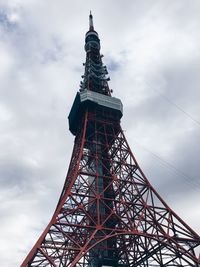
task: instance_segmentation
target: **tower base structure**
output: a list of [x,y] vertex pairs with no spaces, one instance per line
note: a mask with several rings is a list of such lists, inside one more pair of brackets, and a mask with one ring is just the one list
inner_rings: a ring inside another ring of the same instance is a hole
[[85,267],[116,266],[120,267],[133,266],[155,267],[160,266],[200,266],[196,251],[200,245],[200,237],[173,212],[151,185],[143,173],[131,151],[115,113],[112,109],[97,106],[93,111],[86,111],[78,128],[72,158],[63,191],[53,218],[22,266],[56,266]]

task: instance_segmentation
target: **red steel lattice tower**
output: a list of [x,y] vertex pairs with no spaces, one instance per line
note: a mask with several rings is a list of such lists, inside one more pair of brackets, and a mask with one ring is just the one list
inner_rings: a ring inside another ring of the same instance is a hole
[[120,100],[111,96],[111,92],[108,86],[107,69],[103,64],[100,52],[100,41],[97,33],[94,29],[92,14],[89,18],[89,30],[86,34],[85,41],[86,58],[84,75],[69,115],[69,130],[76,136],[70,164],[64,187],[54,214],[49,224],[20,267],[41,266],[68,267],[87,267],[114,266],[118,267],[139,266],[143,267],[172,266],[184,267],[189,266],[200,266],[200,262],[198,256],[200,244],[200,237],[184,222],[174,213],[154,189],[145,176],[131,151],[120,125],[120,120],[122,116],[122,104]]

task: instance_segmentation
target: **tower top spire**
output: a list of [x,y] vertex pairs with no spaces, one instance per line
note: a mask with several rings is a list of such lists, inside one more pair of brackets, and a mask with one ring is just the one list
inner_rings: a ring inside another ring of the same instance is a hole
[[89,22],[89,31],[93,31],[94,29],[93,21],[93,17],[90,9]]
[[85,68],[85,72],[83,76],[82,75],[83,80],[80,84],[80,92],[84,91],[85,89],[102,94],[109,96],[111,96],[111,91],[109,87],[107,82],[111,79],[107,76],[108,72],[106,66],[104,66],[102,60],[102,56],[100,53],[100,40],[97,32],[95,31],[93,23],[93,17],[91,12],[90,10],[89,17],[89,30],[86,32],[85,37],[86,62],[84,64]]

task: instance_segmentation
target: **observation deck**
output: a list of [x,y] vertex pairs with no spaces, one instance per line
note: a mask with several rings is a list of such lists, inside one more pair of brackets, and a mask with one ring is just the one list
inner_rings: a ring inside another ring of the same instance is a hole
[[116,116],[116,118],[120,119],[123,115],[123,106],[121,100],[117,98],[101,94],[101,93],[94,92],[89,90],[84,90],[82,91],[77,93],[71,109],[70,113],[68,117],[69,121],[69,128],[72,134],[76,135],[80,121],[84,112],[88,109],[88,111],[93,110],[98,107],[103,110],[104,109],[108,111],[112,111]]

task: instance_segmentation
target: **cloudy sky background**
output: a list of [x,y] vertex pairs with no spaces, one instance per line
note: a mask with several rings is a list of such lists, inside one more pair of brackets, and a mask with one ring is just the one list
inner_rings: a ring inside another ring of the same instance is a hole
[[88,19],[89,9],[93,11],[95,27],[100,37],[104,62],[107,66],[111,79],[110,86],[114,91],[114,96],[120,98],[124,105],[124,114],[122,125],[133,152],[150,181],[176,213],[190,225],[195,231],[200,232],[200,181],[199,177],[200,169],[199,159],[200,149],[199,141],[200,135],[200,86],[200,0],[153,0],[111,1],[51,0],[46,1],[36,0],[0,0],[0,232],[0,262],[2,267],[14,267],[19,266],[51,218],[61,192],[70,159],[74,139],[68,129],[67,117],[84,70],[82,64],[85,60],[84,43],[84,35],[88,28]]

